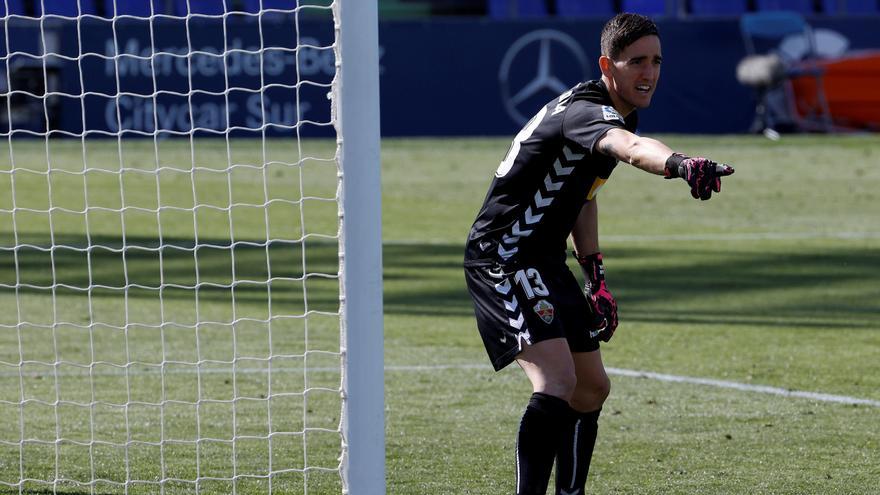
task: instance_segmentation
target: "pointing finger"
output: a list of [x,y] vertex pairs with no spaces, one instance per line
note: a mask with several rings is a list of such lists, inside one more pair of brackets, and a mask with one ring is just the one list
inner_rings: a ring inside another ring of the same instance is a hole
[[736,171],[728,165],[724,164],[716,164],[716,175],[721,176],[725,176],[733,174]]

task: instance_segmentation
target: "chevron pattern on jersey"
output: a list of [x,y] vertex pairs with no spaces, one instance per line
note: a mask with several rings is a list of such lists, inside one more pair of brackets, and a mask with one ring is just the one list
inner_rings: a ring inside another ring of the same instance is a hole
[[498,246],[497,254],[506,262],[518,252],[517,244],[521,238],[529,237],[544,215],[544,210],[551,205],[557,194],[562,188],[567,177],[574,171],[575,167],[571,162],[582,158],[586,155],[573,152],[567,145],[563,150],[563,156],[556,159],[551,170],[546,177],[534,196],[534,204],[527,207],[522,217],[513,224],[509,232],[502,235],[502,241]]
[[[502,281],[494,285],[495,289],[501,296],[508,314],[508,320],[509,326],[515,330],[517,340],[521,349],[523,340],[531,346],[531,337],[522,313],[516,296],[512,291],[512,285],[509,278],[506,278]],[[506,340],[506,335],[502,340]]]

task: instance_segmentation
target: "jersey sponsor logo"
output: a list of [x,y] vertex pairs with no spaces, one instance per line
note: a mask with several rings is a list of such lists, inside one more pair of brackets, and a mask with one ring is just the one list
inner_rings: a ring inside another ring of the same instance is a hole
[[623,117],[619,113],[616,109],[610,106],[602,106],[603,116],[605,120],[618,120],[622,122],[625,122]]
[[535,312],[545,323],[549,324],[553,321],[554,317],[555,310],[552,304],[547,301],[542,299],[537,302],[533,308]]
[[[550,93],[558,95],[569,89],[575,82],[590,79],[589,58],[577,40],[564,32],[552,29],[542,29],[527,33],[515,41],[506,52],[502,60],[498,75],[503,103],[508,114],[517,124],[522,125],[528,120],[528,115],[521,112],[523,108],[536,108],[534,101],[538,99],[548,101]],[[522,77],[527,70],[535,74],[531,77]],[[572,82],[567,84],[564,80]]]

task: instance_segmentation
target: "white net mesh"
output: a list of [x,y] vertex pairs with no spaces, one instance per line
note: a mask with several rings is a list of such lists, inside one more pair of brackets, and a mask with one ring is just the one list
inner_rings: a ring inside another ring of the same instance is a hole
[[3,28],[0,90],[0,309],[0,491],[102,493],[339,493],[341,383],[336,142],[328,94],[336,73],[332,4],[315,0],[136,0],[0,0]]

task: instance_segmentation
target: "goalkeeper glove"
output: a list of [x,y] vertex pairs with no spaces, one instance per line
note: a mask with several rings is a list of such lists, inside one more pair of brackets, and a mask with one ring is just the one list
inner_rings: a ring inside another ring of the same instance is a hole
[[695,199],[708,200],[713,192],[721,192],[721,177],[734,173],[734,169],[727,165],[717,163],[709,159],[700,157],[691,158],[674,152],[666,161],[664,173],[665,178],[670,179],[679,177],[684,179],[691,186],[691,194]]
[[618,325],[617,305],[605,282],[604,267],[601,253],[596,253],[582,257],[573,252],[583,272],[585,280],[585,294],[594,316],[594,329],[590,331],[591,336],[597,336],[603,341],[609,341]]

